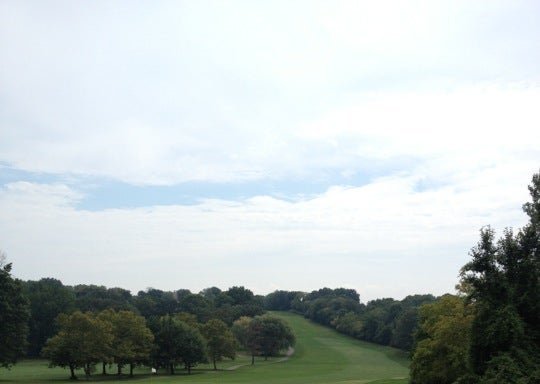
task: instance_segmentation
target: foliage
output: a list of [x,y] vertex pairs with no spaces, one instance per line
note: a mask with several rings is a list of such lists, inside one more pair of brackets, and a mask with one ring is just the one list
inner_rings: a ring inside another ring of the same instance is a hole
[[120,288],[107,288],[103,286],[89,285],[76,285],[73,289],[75,296],[75,308],[82,312],[100,312],[107,309],[120,310],[135,310],[131,304],[131,295],[130,291]]
[[308,294],[296,292],[277,291],[267,296],[267,305],[281,306],[290,303],[291,309],[318,323],[333,327],[340,332],[360,339],[384,345],[389,345],[406,350],[410,350],[414,342],[414,336],[418,323],[418,308],[424,303],[432,302],[435,298],[431,295],[411,295],[400,301],[389,298],[373,300],[365,305],[359,302],[360,297],[354,290],[342,288],[333,289],[323,288]]
[[74,370],[78,368],[84,368],[88,376],[92,367],[96,363],[109,360],[112,349],[113,338],[112,325],[108,322],[101,319],[90,313],[84,313],[77,311],[70,315],[62,314],[57,319],[59,330],[58,334],[48,340],[42,351],[42,355],[50,360],[52,366],[69,367],[72,379],[76,378]]
[[147,326],[144,318],[129,311],[122,311],[116,312],[112,310],[107,310],[100,313],[98,317],[102,320],[111,324],[113,339],[110,355],[118,367],[118,373],[120,373],[123,366],[129,363],[130,367],[130,375],[133,376],[133,367],[138,364],[147,363],[153,344],[154,336]]
[[174,374],[176,365],[183,363],[189,372],[197,363],[206,361],[205,346],[205,342],[200,333],[197,329],[174,317],[169,315],[165,315],[159,319],[156,330],[154,331],[155,339],[155,348],[152,358],[154,364],[156,368],[168,368],[170,374]]
[[471,325],[473,318],[471,309],[466,306],[463,298],[450,295],[445,295],[433,303],[422,306],[420,310],[420,324],[417,337],[417,344],[413,353],[411,367],[411,382],[425,384],[449,384],[469,372],[467,349],[470,341]]
[[254,358],[257,354],[259,350],[259,347],[254,333],[256,329],[252,325],[253,318],[244,316],[234,321],[232,327],[232,331],[238,342],[240,346],[244,348],[251,355],[252,359],[252,364],[254,364]]
[[206,340],[208,354],[213,364],[214,370],[217,370],[216,363],[217,361],[221,361],[223,357],[234,359],[236,355],[236,342],[233,334],[231,331],[223,321],[216,319],[211,319],[202,328],[202,332]]
[[528,382],[530,374],[523,372],[538,372],[540,364],[540,277],[540,173],[534,175],[529,190],[532,200],[523,206],[525,212],[529,217],[529,223],[515,234],[508,228],[499,240],[495,241],[495,233],[490,227],[482,228],[480,235],[480,241],[470,252],[472,260],[463,267],[461,273],[462,284],[468,288],[468,299],[473,303],[476,310],[470,347],[472,370],[486,380],[490,377],[504,380],[508,376],[512,376],[514,380]]
[[200,363],[204,363],[208,361],[206,350],[206,342],[198,329],[185,324],[180,335],[181,336],[180,343],[180,353],[181,359],[185,367],[188,371],[188,374],[191,374],[191,369]]
[[292,309],[292,302],[300,295],[304,294],[301,292],[289,291],[277,290],[265,296],[264,303],[264,307],[269,310],[283,311],[287,311]]
[[280,351],[288,348],[294,345],[295,341],[295,336],[289,326],[282,320],[272,316],[267,315],[263,316],[258,316],[253,319],[250,324],[251,331],[249,336],[255,339],[251,342],[256,345],[260,354],[266,358],[278,355]]
[[254,364],[254,356],[264,356],[266,358],[277,355],[280,351],[294,345],[295,341],[295,337],[292,331],[284,321],[273,316],[266,315],[264,316],[257,316],[253,318],[243,317],[233,323],[232,330],[240,345],[246,349],[252,356],[252,364]]
[[26,339],[28,331],[27,323],[29,318],[28,303],[23,295],[21,283],[11,276],[11,264],[2,265],[4,254],[0,251],[0,352],[0,367],[9,367],[17,362],[17,360],[24,352],[26,345]]
[[75,307],[75,295],[73,290],[69,287],[64,286],[61,281],[51,278],[44,278],[38,281],[28,281],[23,284],[24,292],[30,303],[30,313],[28,343],[29,347],[28,351],[28,355],[34,357],[39,356],[41,351],[47,340],[54,335],[57,331],[55,324],[55,320],[60,313],[72,313]]

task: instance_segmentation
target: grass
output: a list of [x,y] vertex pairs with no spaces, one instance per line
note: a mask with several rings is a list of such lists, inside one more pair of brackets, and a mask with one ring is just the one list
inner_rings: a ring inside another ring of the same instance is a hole
[[[309,322],[300,316],[288,313],[273,313],[288,322],[297,336],[297,343],[294,354],[286,362],[277,357],[266,361],[258,359],[254,366],[249,365],[250,357],[241,355],[234,361],[222,361],[218,366],[221,370],[213,372],[210,365],[198,366],[190,377],[180,369],[178,375],[170,376],[164,374],[156,375],[148,375],[148,369],[137,369],[135,379],[119,378],[115,375],[104,377],[97,374],[89,381],[114,383],[131,381],[135,382],[176,383],[188,383],[213,384],[217,383],[303,384],[404,384],[408,382],[408,361],[404,352],[390,348],[359,341],[339,334],[331,329]],[[69,371],[60,368],[50,369],[45,361],[22,361],[10,370],[0,369],[0,383],[42,383],[68,381]],[[236,370],[225,370],[239,365]],[[81,381],[86,381],[81,371]]]

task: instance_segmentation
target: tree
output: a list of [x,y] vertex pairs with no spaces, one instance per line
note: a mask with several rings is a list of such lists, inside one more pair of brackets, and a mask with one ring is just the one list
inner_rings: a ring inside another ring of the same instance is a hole
[[177,301],[172,292],[166,292],[156,289],[150,288],[146,291],[139,291],[136,297],[134,297],[133,302],[137,310],[147,319],[154,317],[160,317],[166,315],[171,315],[176,312],[177,305]]
[[39,356],[45,342],[57,332],[56,326],[54,321],[60,313],[71,313],[74,309],[75,296],[72,288],[63,285],[61,281],[51,278],[44,278],[38,281],[28,281],[23,284],[25,294],[29,300],[30,304],[30,310],[29,331],[28,340],[29,344],[28,355],[33,356]]
[[280,351],[288,348],[294,345],[295,341],[295,337],[292,331],[284,321],[275,317],[266,315],[264,316],[258,316],[254,318],[250,325],[252,329],[251,337],[255,337],[261,355],[265,357],[265,361],[270,356],[276,356]]
[[78,285],[73,288],[75,293],[76,299],[75,304],[76,308],[82,312],[99,312],[107,309],[122,310],[132,310],[133,308],[131,304],[131,295],[130,291],[120,288],[107,288],[103,286],[89,285]]
[[211,310],[211,302],[203,296],[201,295],[189,293],[183,296],[179,301],[177,310],[180,312],[186,312],[192,314],[194,314],[199,322],[204,322],[208,320]]
[[153,361],[157,368],[161,367],[168,368],[170,374],[174,374],[176,365],[183,363],[190,374],[191,368],[200,362],[206,361],[205,346],[205,342],[201,334],[197,329],[170,315],[167,315],[160,318],[155,333],[155,341],[156,347],[153,354]]
[[514,379],[528,381],[532,372],[540,376],[540,307],[540,173],[533,176],[529,190],[532,201],[524,204],[523,209],[529,217],[529,222],[515,234],[511,229],[507,229],[499,240],[495,241],[495,233],[490,227],[482,228],[480,235],[480,240],[470,253],[472,260],[463,267],[461,273],[461,284],[467,287],[468,299],[473,303],[476,310],[471,341],[471,361],[474,372],[480,376],[499,377],[499,368],[507,369],[511,366],[515,372],[522,372]]
[[130,368],[130,376],[133,376],[133,370],[134,366],[148,361],[150,353],[152,349],[154,337],[151,331],[147,328],[146,323],[144,318],[129,311],[122,311],[116,312],[112,310],[105,310],[98,315],[100,319],[110,323],[112,327],[113,341],[112,346],[111,355],[118,368],[118,374],[121,374],[122,367],[129,364]]
[[445,295],[432,304],[426,304],[420,308],[420,322],[416,346],[413,353],[411,367],[411,383],[428,384],[449,384],[469,372],[468,365],[468,347],[470,342],[471,326],[473,318],[471,309],[466,306],[463,298],[450,295]]
[[272,316],[265,315],[252,318],[243,317],[234,322],[232,330],[239,342],[252,356],[252,364],[254,364],[254,357],[257,355],[264,356],[266,360],[268,357],[277,355],[281,350],[286,349],[294,345],[295,341],[295,337],[292,331],[284,321]]
[[16,363],[18,358],[24,354],[28,329],[27,323],[29,318],[28,303],[23,295],[20,281],[14,279],[11,275],[12,264],[3,264],[5,261],[5,254],[0,251],[0,367],[4,367],[9,368],[11,365]]
[[216,361],[220,361],[224,357],[234,359],[236,354],[236,343],[233,335],[231,331],[223,321],[216,319],[211,319],[202,328],[202,332],[207,342],[207,348],[208,354],[213,364],[215,370],[217,369],[216,365]]
[[181,334],[180,349],[180,353],[181,359],[185,367],[188,371],[188,374],[191,374],[191,369],[199,363],[204,363],[208,361],[206,351],[206,343],[199,330],[184,323]]
[[250,304],[254,301],[254,296],[253,292],[246,288],[242,286],[238,287],[239,286],[233,286],[226,291],[225,294],[230,297],[233,301],[232,305],[243,305]]
[[92,368],[97,362],[109,361],[112,348],[113,337],[111,324],[98,318],[94,315],[90,313],[84,313],[77,311],[70,315],[62,314],[57,319],[59,330],[58,334],[48,340],[42,351],[42,355],[50,360],[51,366],[69,367],[71,374],[71,379],[76,379],[75,369],[84,368],[86,375],[89,376]]

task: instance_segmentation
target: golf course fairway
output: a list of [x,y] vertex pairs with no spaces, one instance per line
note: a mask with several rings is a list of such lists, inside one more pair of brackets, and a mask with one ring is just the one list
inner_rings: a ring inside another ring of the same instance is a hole
[[[297,339],[294,352],[289,358],[281,357],[267,360],[257,359],[254,367],[249,364],[250,360],[248,356],[240,356],[234,361],[224,361],[218,364],[219,371],[212,371],[209,365],[199,366],[189,376],[179,369],[179,374],[172,376],[163,374],[157,375],[148,375],[148,369],[137,369],[132,380],[125,377],[119,378],[113,374],[102,376],[97,373],[91,376],[90,381],[111,383],[118,382],[193,383],[206,383],[313,384],[317,383],[342,384],[404,384],[408,382],[408,361],[405,352],[395,349],[364,342],[342,335],[331,329],[313,323],[298,315],[281,312],[273,312],[274,315],[285,320],[293,329]],[[25,360],[13,367],[11,371],[4,369],[0,370],[0,383],[16,382],[22,383],[68,382],[68,371],[61,368],[48,369],[46,361],[41,360],[37,361]],[[81,371],[79,381],[86,381]]]

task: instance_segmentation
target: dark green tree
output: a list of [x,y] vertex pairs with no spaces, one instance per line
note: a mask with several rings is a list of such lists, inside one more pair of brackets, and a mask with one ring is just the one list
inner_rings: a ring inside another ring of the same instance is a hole
[[200,363],[204,363],[208,362],[206,351],[206,342],[199,330],[184,323],[181,334],[180,351],[180,356],[185,368],[188,372],[188,374],[191,374],[191,369]]
[[122,310],[132,310],[134,309],[131,303],[131,295],[130,291],[120,288],[107,288],[103,286],[89,285],[78,285],[73,288],[76,297],[75,302],[76,309],[80,310],[82,312],[100,312],[107,309]]
[[285,350],[294,345],[295,341],[295,336],[289,326],[282,320],[272,316],[267,315],[263,316],[258,316],[254,318],[250,325],[253,330],[251,336],[256,338],[256,344],[258,345],[260,354],[265,357],[265,361],[268,357],[278,355],[280,351]]
[[176,366],[183,363],[189,374],[196,363],[207,361],[205,350],[205,341],[198,330],[173,316],[167,315],[160,318],[156,326],[157,328],[154,333],[156,346],[153,355],[154,365],[158,368],[167,368],[170,374],[174,374]]
[[[472,260],[463,267],[461,273],[461,286],[466,287],[468,298],[475,308],[475,315],[472,327],[471,348],[471,363],[473,371],[484,381],[490,379],[501,382],[514,382],[533,383],[540,375],[540,180],[540,173],[533,176],[529,191],[532,199],[522,207],[529,218],[529,222],[515,234],[511,229],[507,229],[499,240],[495,240],[495,233],[489,226],[481,230],[479,243],[470,252]],[[509,376],[507,372],[514,372],[512,381],[500,381]]]
[[28,303],[22,292],[21,282],[11,277],[12,263],[4,264],[5,260],[5,254],[0,251],[0,367],[9,367],[17,362],[18,358],[23,355],[25,351],[28,328],[27,324],[29,317]]
[[35,357],[39,356],[45,342],[57,332],[55,320],[60,313],[71,313],[74,309],[75,296],[72,288],[64,286],[61,281],[51,278],[44,278],[38,281],[28,281],[23,284],[24,288],[24,292],[30,303],[30,313],[28,343],[29,344],[28,355]]

